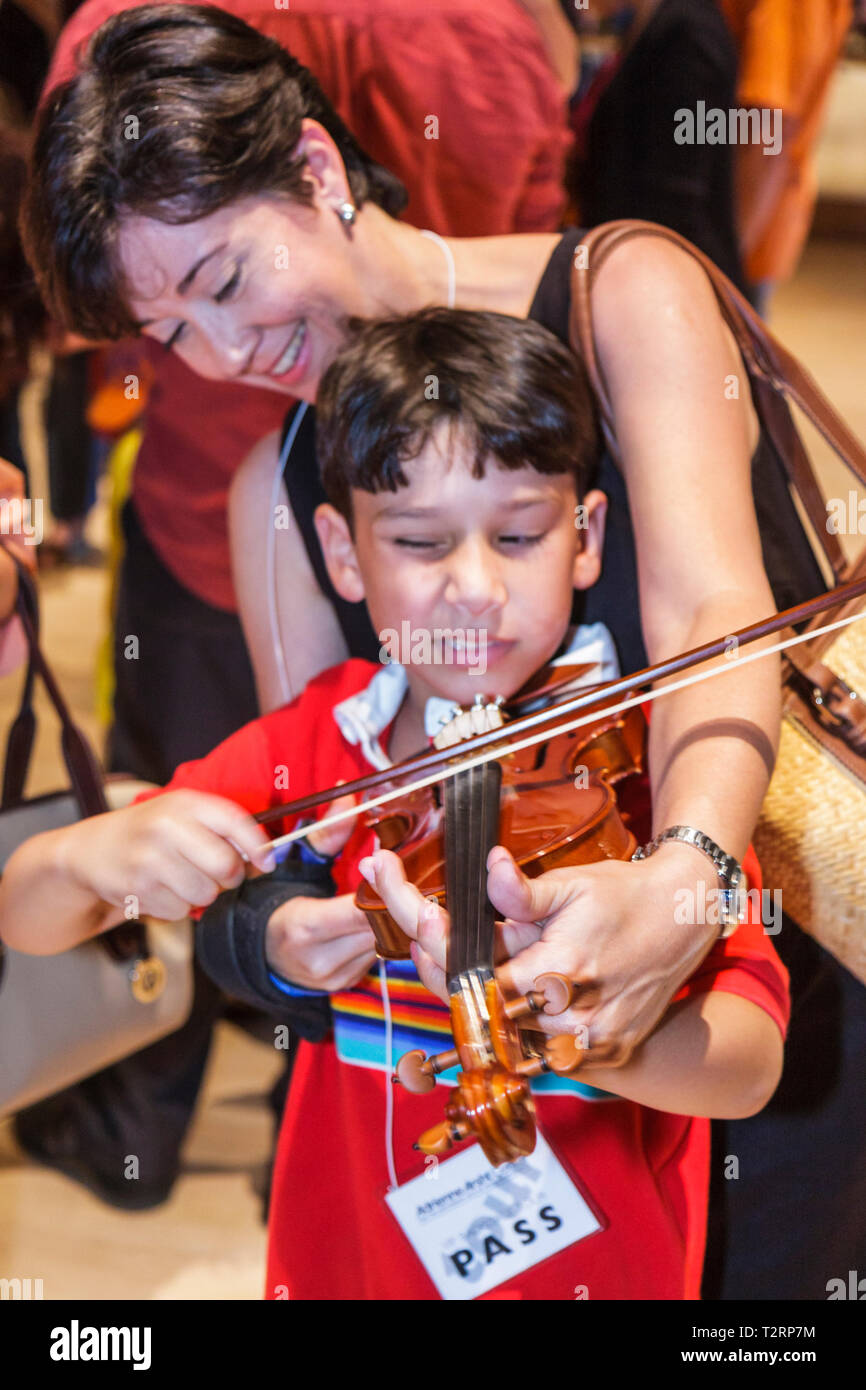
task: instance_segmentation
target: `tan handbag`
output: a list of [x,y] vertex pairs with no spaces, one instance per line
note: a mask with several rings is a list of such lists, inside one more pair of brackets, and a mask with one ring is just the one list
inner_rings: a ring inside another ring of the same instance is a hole
[[[786,653],[783,678],[783,727],[777,763],[753,839],[767,888],[781,890],[784,912],[866,983],[866,703],[857,692],[866,693],[866,620],[801,645]],[[785,466],[789,483],[801,502],[837,584],[866,575],[866,554],[849,566],[835,532],[828,529],[828,509],[817,478],[785,399],[794,402],[809,418],[861,485],[866,486],[866,451],[798,361],[779,343],[741,294],[703,253],[671,229],[640,221],[620,221],[596,227],[584,237],[573,269],[570,333],[573,348],[583,357],[596,394],[606,443],[615,461],[619,461],[612,408],[597,358],[592,325],[591,287],[599,268],[614,247],[631,238],[651,236],[671,241],[698,260],[713,286],[722,316],[734,334],[749,376],[753,402],[763,431],[772,441]],[[855,612],[866,612],[866,600],[860,597],[836,612],[815,618],[807,628]]]
[[[67,952],[51,956],[31,956],[0,946],[0,1116],[21,1109],[146,1046],[182,1026],[192,1006],[193,930],[189,920],[169,924],[146,919],[131,921]],[[148,784],[126,777],[103,779],[94,754],[72,719],[38,643],[38,605],[31,577],[19,568],[19,609],[30,652],[20,709],[9,733],[0,808],[0,871],[17,845],[33,835],[126,804]],[[32,698],[36,674],[41,677],[60,719],[62,751],[73,789],[25,801],[23,794],[36,729]]]

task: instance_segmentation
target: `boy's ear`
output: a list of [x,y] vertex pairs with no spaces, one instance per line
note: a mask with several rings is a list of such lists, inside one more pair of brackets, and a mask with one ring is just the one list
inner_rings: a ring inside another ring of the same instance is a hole
[[584,590],[590,588],[597,582],[601,572],[606,516],[608,501],[606,495],[597,488],[586,493],[578,507],[576,518],[580,547],[574,562],[573,581],[575,589]]
[[314,512],[314,522],[331,582],[342,598],[350,602],[360,602],[365,596],[364,586],[357,560],[356,550],[348,522],[344,516],[330,504],[324,502]]

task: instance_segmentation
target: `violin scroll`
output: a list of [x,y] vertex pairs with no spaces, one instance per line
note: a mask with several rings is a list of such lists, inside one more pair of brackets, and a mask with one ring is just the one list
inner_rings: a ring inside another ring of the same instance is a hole
[[[531,993],[507,1003],[493,974],[464,981],[462,989],[451,994],[452,1024],[457,1047],[427,1059],[419,1048],[406,1053],[397,1064],[392,1080],[416,1095],[432,1092],[438,1075],[460,1064],[457,1085],[450,1091],[445,1109],[445,1121],[425,1132],[415,1146],[424,1153],[440,1155],[464,1138],[475,1137],[494,1167],[532,1152],[535,1141],[534,1109],[528,1079],[548,1071],[563,1076],[579,1067],[584,1051],[574,1036],[566,1034],[548,1038],[540,1048],[529,1043],[515,1020],[544,1012],[555,1014],[564,1011],[571,1002],[574,987],[566,977],[553,973],[538,977]],[[470,1008],[470,1000],[482,991],[484,1008]]]
[[527,1079],[500,1066],[471,1068],[461,1074],[460,1084],[450,1092],[445,1108],[445,1120],[429,1129],[417,1141],[415,1147],[425,1153],[438,1155],[448,1151],[457,1142],[471,1136],[477,1138],[488,1160],[496,1167],[533,1152],[536,1136],[534,1104]]

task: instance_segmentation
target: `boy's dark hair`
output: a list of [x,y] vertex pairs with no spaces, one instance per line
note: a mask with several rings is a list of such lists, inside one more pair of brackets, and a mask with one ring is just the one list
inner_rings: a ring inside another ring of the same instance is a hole
[[594,396],[581,360],[540,324],[493,312],[429,308],[404,317],[349,322],[351,337],[324,374],[316,401],[316,442],[322,481],[330,502],[352,523],[351,489],[375,493],[408,485],[401,465],[418,456],[441,421],[458,426],[474,447],[473,477],[483,477],[485,459],[491,455],[502,469],[530,467],[543,474],[574,474],[579,498],[586,489],[603,448]]
[[304,160],[294,154],[304,118],[313,118],[331,135],[343,160],[355,205],[371,200],[396,217],[409,201],[402,183],[363,151],[311,74],[277,42],[226,11],[212,6],[157,4],[128,9],[110,18],[93,35],[80,58],[79,75],[53,89],[38,115],[28,187],[21,216],[21,239],[48,309],[62,323],[89,338],[120,338],[138,333],[117,252],[119,220],[134,214],[173,224],[191,223],[249,195],[279,192],[306,206],[313,200]]

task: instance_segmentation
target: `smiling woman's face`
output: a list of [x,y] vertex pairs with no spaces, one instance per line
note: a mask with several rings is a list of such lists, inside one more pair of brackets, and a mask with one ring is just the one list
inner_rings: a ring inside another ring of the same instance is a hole
[[346,317],[370,312],[370,297],[363,292],[353,247],[338,217],[316,188],[314,205],[308,208],[280,195],[260,195],[239,201],[187,225],[173,225],[142,217],[129,217],[120,225],[119,258],[130,289],[130,309],[146,335],[172,348],[198,374],[209,379],[232,380],[313,401],[321,377],[344,338]]

